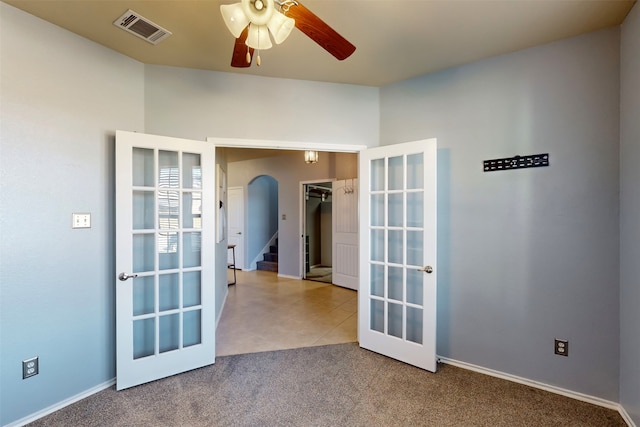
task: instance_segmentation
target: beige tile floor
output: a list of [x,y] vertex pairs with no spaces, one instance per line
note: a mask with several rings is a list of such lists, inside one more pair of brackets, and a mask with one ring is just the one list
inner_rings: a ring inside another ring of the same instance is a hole
[[326,283],[277,277],[277,273],[261,271],[237,271],[237,284],[229,286],[229,291],[216,333],[216,355],[219,356],[341,343],[357,341],[357,292],[344,288]]

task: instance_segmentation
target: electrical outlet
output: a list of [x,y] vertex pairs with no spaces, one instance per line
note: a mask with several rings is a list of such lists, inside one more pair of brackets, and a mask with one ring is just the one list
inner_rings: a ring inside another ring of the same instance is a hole
[[568,356],[568,342],[567,340],[555,339],[554,349],[554,353],[558,355],[564,356]]
[[22,361],[22,367],[23,379],[25,379],[36,375],[39,373],[39,369],[38,356]]

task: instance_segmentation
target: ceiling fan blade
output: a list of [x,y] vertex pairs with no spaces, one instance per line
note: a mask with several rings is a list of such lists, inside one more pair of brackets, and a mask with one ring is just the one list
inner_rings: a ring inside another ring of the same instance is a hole
[[251,61],[247,62],[247,50],[249,50],[250,57],[253,58],[254,49],[247,46],[245,42],[247,38],[248,34],[248,25],[243,31],[239,37],[235,41],[234,48],[232,56],[231,65],[232,67],[243,68],[251,66]]
[[297,4],[291,5],[284,14],[289,17],[294,19],[296,27],[339,60],[343,60],[350,56],[356,49],[356,47],[339,34],[317,16],[298,1],[296,1]]

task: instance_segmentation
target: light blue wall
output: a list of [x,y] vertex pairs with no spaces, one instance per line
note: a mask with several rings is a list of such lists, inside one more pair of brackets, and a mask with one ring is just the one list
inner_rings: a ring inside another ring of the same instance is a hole
[[640,425],[640,235],[640,49],[640,6],[636,3],[622,26],[621,57],[621,187],[620,235],[621,239],[621,280],[620,285],[621,317],[620,402],[632,417],[636,425]]
[[146,88],[146,132],[156,134],[203,140],[209,137],[221,137],[345,144],[377,145],[379,138],[379,92],[377,88],[350,85],[281,79],[161,66],[146,66]]
[[271,176],[262,175],[257,177],[248,184],[248,203],[247,208],[250,219],[247,229],[247,234],[248,238],[247,247],[248,260],[250,263],[257,257],[261,262],[263,250],[278,230],[278,182]]
[[[116,129],[144,130],[144,82],[143,65],[0,2],[1,61],[0,174],[0,425],[4,425],[112,380],[115,376],[114,285],[114,137]],[[25,381],[21,376],[21,361],[33,356],[40,357],[40,374]],[[91,212],[91,228],[71,230],[72,212]]]
[[[439,153],[438,339],[436,352],[440,355],[613,401],[618,401],[619,318],[618,193],[619,161],[619,28],[614,28],[489,59],[381,88],[381,144],[438,137]],[[551,167],[483,174],[482,160],[537,153],[550,153]],[[553,355],[554,337],[570,340],[570,357]]]

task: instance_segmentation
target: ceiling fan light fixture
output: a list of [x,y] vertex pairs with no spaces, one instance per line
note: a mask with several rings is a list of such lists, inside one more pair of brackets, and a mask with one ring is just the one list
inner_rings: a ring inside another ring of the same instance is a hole
[[246,42],[247,46],[254,49],[263,50],[268,49],[272,47],[272,43],[269,36],[269,31],[267,26],[265,25],[260,26],[253,23],[249,24],[249,30]]
[[249,20],[244,12],[242,5],[239,3],[228,5],[221,5],[220,7],[222,16],[225,23],[230,32],[237,38],[241,35],[242,31],[249,25]]
[[275,12],[267,24],[267,26],[276,44],[282,43],[290,34],[295,26],[295,20],[286,16],[279,12]]

